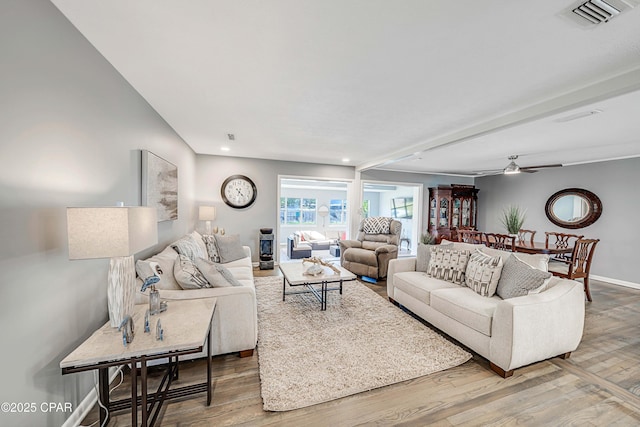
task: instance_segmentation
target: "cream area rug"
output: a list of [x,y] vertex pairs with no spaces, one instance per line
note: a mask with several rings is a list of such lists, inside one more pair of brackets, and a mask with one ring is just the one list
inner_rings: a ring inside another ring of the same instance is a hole
[[[471,358],[470,354],[450,342],[357,281],[345,282],[342,295],[337,291],[329,291],[327,311],[320,311],[320,304],[312,294],[289,295],[282,301],[282,277],[255,278],[257,296],[259,333],[258,351],[263,407],[269,411],[287,411],[328,401],[426,375],[460,365]],[[296,286],[293,291],[304,289]]]

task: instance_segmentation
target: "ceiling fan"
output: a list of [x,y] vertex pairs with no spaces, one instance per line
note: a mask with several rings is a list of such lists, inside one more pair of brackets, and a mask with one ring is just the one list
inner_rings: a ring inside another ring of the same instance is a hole
[[540,169],[562,167],[562,164],[552,164],[532,166],[521,167],[514,161],[518,159],[518,155],[512,155],[507,158],[511,161],[503,170],[482,171],[478,173],[495,173],[500,172],[507,175],[511,174],[526,173],[535,173]]

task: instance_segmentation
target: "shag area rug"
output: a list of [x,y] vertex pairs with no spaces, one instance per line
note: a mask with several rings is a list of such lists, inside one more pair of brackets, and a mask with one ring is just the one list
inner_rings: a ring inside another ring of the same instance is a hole
[[[258,310],[258,350],[263,408],[269,411],[287,411],[325,402],[440,371],[460,365],[471,358],[471,354],[450,342],[357,281],[345,282],[342,295],[337,291],[329,291],[327,311],[320,311],[320,304],[312,294],[286,295],[286,301],[282,301],[282,277],[255,278]],[[294,292],[304,287],[294,287]]]

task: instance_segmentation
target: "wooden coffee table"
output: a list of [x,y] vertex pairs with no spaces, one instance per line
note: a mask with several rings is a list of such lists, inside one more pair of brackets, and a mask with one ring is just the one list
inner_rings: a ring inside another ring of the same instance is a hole
[[[292,262],[290,263],[281,263],[279,267],[284,276],[283,283],[283,302],[287,295],[306,293],[311,293],[317,298],[321,305],[321,311],[325,311],[327,307],[327,295],[328,291],[338,290],[342,294],[343,282],[356,280],[356,275],[341,267],[337,266],[339,273],[326,266],[323,267],[324,271],[318,275],[310,275],[304,274],[305,270],[313,264],[307,263],[303,265],[302,262]],[[287,283],[292,287],[301,286],[307,290],[285,292]],[[328,287],[332,283],[339,283],[339,287]]]

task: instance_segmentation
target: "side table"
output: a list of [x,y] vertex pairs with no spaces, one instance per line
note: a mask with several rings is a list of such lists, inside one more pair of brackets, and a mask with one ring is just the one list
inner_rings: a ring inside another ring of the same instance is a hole
[[[144,318],[148,305],[136,305],[134,314],[135,334],[133,341],[124,347],[121,333],[107,322],[71,353],[59,363],[63,374],[99,369],[99,397],[101,404],[109,410],[100,409],[100,426],[109,422],[111,412],[131,408],[132,426],[138,426],[137,414],[138,404],[141,408],[141,426],[154,425],[165,401],[171,399],[207,391],[207,407],[211,402],[212,397],[211,378],[211,343],[212,339],[211,324],[215,309],[216,298],[170,301],[167,311],[150,317],[151,333],[144,333]],[[170,390],[172,380],[178,375],[178,356],[201,352],[207,343],[207,382]],[[109,392],[108,367],[129,364],[131,368],[131,398],[110,403]],[[169,358],[166,372],[156,392],[149,394],[147,390],[147,361],[162,358]],[[163,340],[155,340],[155,326],[159,318],[165,331]],[[141,396],[137,394],[138,384],[136,367],[140,364],[141,388]]]

